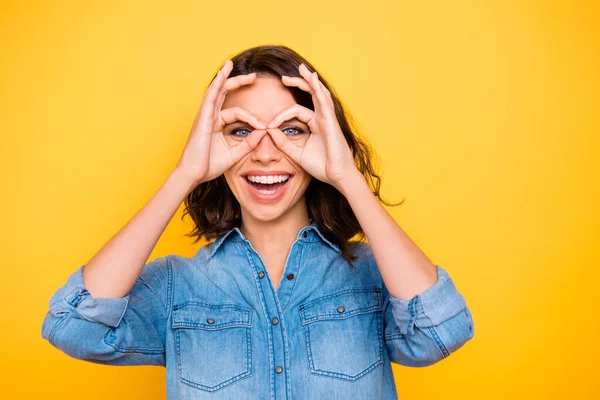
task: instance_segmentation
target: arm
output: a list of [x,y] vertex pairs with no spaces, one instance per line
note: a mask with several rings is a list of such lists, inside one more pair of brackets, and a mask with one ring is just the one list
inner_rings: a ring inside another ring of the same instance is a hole
[[[261,122],[246,111],[238,108],[220,110],[226,92],[251,83],[257,75],[241,75],[227,79],[234,65],[228,59],[207,90],[182,154],[175,169],[151,200],[87,263],[71,274],[65,285],[55,292],[49,303],[50,309],[42,324],[42,336],[55,346],[73,357],[95,362],[122,365],[146,364],[164,365],[164,343],[169,311],[171,268],[167,256],[144,265],[162,233],[187,194],[199,184],[217,178],[254,148],[267,131],[258,129]],[[242,120],[257,128],[241,142],[231,147],[227,145],[220,130],[226,124],[236,120]]]
[[[456,349],[473,335],[472,321],[463,299],[438,266],[434,265],[396,223],[375,198],[365,179],[356,166],[353,154],[344,136],[337,118],[341,105],[337,102],[337,111],[332,92],[320,81],[316,71],[311,71],[303,63],[297,68],[301,77],[282,77],[282,84],[299,88],[311,94],[315,111],[297,104],[280,112],[266,127],[278,147],[312,176],[333,186],[346,197],[360,225],[368,240],[388,294],[386,298],[386,337],[392,360],[399,363],[427,365],[448,355],[451,350]],[[305,143],[299,146],[276,127],[294,116],[307,124],[311,133]]]
[[112,237],[90,261],[82,269],[83,278],[86,288],[94,298],[112,298],[125,296],[133,286],[149,256],[172,217],[185,197],[193,187],[191,182],[176,172],[171,173],[165,182],[151,199],[117,234]]
[[190,188],[190,182],[177,172],[172,173],[154,196],[92,259],[88,264],[83,265],[70,275],[66,283],[54,293],[49,302],[49,309],[42,326],[42,337],[61,350],[72,357],[98,363],[121,365],[147,364],[152,365],[164,365],[164,342],[168,310],[170,265],[167,257],[157,259],[145,264],[159,237]]
[[372,193],[363,175],[357,170],[351,170],[345,179],[341,180],[338,188],[346,197],[367,237],[386,289],[385,330],[385,337],[392,361],[407,366],[426,366],[441,360],[460,347],[474,335],[472,317],[463,297],[458,291],[449,275],[441,266],[433,264],[391,217]]
[[338,189],[347,199],[368,240],[383,279],[391,295],[397,298],[408,300],[432,286],[437,280],[436,267],[399,226],[381,205],[370,189],[364,177],[358,170],[354,169],[349,172],[347,177],[340,182]]

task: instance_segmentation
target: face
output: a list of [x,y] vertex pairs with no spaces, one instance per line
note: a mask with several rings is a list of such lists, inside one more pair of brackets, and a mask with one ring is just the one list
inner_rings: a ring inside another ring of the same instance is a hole
[[[306,212],[304,193],[310,182],[311,176],[277,148],[268,132],[262,138],[257,147],[224,173],[227,183],[240,204],[243,218],[251,217],[263,221],[272,221],[290,213],[299,216]],[[297,103],[289,90],[278,78],[268,75],[259,75],[251,85],[243,86],[227,94],[222,109],[240,107],[248,111],[266,125],[281,111]],[[305,144],[310,134],[308,126],[296,118],[285,122],[278,127],[291,140],[301,146]],[[233,146],[237,144],[255,128],[241,120],[223,127],[223,134],[229,145]]]

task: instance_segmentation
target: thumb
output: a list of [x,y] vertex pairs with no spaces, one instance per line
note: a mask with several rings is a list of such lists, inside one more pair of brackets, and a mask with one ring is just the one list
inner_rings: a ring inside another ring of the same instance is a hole
[[263,129],[261,130],[253,130],[246,138],[236,145],[231,148],[230,150],[234,163],[236,163],[248,153],[256,147],[260,141],[267,131]]
[[273,139],[276,146],[287,155],[295,162],[299,164],[302,156],[303,151],[303,147],[300,147],[290,141],[286,135],[278,128],[268,128],[267,130]]

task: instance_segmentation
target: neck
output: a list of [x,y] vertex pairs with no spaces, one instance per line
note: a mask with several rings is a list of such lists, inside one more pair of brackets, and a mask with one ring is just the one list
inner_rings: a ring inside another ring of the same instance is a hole
[[261,254],[267,254],[273,252],[279,252],[283,250],[286,255],[292,243],[296,240],[299,231],[306,226],[310,225],[306,205],[304,201],[298,201],[297,206],[275,219],[268,221],[258,220],[242,209],[242,223],[240,229],[244,235],[251,243],[254,248]]

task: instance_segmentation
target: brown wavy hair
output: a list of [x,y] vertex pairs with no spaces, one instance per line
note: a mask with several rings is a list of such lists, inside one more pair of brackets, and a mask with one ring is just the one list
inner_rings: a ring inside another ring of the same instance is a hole
[[[182,219],[189,213],[196,226],[187,236],[196,237],[195,243],[204,237],[208,240],[214,239],[224,234],[232,228],[241,226],[241,211],[239,203],[230,189],[223,175],[213,180],[201,183],[190,192],[184,200],[185,209]],[[355,215],[346,198],[333,186],[313,178],[304,194],[310,221],[315,222],[318,228],[329,241],[338,245],[343,256],[351,265],[356,258],[349,249],[350,239],[358,235],[358,242],[366,238]],[[255,72],[259,75],[272,75],[280,80],[282,75],[300,77],[298,67],[302,62],[312,73],[316,69],[295,51],[285,46],[265,45],[247,49],[232,57],[233,67],[229,77],[247,74]],[[354,123],[333,89],[321,73],[317,72],[320,80],[331,93],[335,109],[335,113],[344,136],[353,154],[356,166],[364,176],[374,195],[383,203],[389,206],[401,205],[404,201],[391,205],[380,197],[381,180],[373,165],[373,153],[366,140],[357,136]],[[314,111],[311,94],[295,87],[287,87],[297,103]]]

